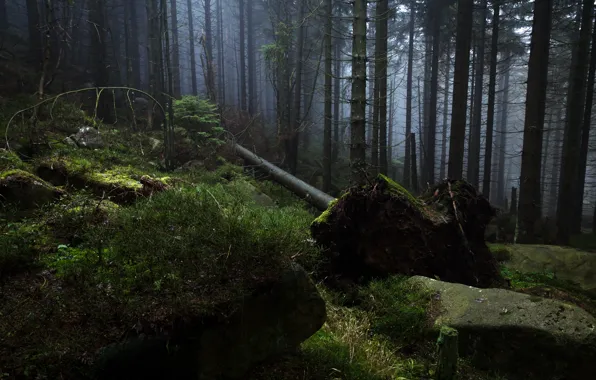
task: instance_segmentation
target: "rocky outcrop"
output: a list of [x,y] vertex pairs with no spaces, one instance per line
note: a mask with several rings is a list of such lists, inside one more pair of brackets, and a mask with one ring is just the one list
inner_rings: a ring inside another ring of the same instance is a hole
[[100,133],[96,128],[85,126],[86,127],[81,127],[77,133],[68,137],[68,139],[72,140],[78,147],[92,149],[102,149],[105,145],[102,137]]
[[596,370],[596,319],[583,309],[560,301],[523,294],[503,289],[481,289],[459,284],[443,282],[420,276],[416,276],[407,280],[421,285],[434,293],[435,299],[439,300],[441,311],[433,316],[436,327],[449,326],[459,331],[459,345],[460,355],[471,359],[475,367],[487,370],[497,370],[511,380],[524,379],[554,379],[581,380],[591,378]]
[[64,191],[55,187],[38,177],[26,171],[16,169],[0,173],[0,204],[13,205],[22,210],[28,210],[36,208],[55,200],[65,193]]
[[549,272],[554,274],[558,280],[571,281],[587,292],[596,297],[596,253],[587,252],[568,247],[553,246],[545,245],[528,245],[516,244],[504,246],[509,253],[509,259],[503,264],[509,268],[524,273],[536,272],[540,273]]
[[233,314],[222,320],[210,320],[205,316],[187,316],[184,323],[179,322],[170,334],[147,337],[137,337],[103,348],[94,368],[97,379],[198,379],[235,379],[240,379],[254,365],[269,358],[297,348],[299,344],[321,328],[326,318],[325,304],[312,281],[300,266],[292,264],[276,281],[264,284],[250,296],[244,299]]

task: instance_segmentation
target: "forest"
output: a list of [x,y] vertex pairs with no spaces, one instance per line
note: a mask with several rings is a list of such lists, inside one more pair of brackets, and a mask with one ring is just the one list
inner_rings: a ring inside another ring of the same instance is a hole
[[585,0],[0,0],[0,379],[150,379],[347,380],[420,379],[453,380],[587,379],[596,371],[596,155],[592,115],[596,74],[596,4]]

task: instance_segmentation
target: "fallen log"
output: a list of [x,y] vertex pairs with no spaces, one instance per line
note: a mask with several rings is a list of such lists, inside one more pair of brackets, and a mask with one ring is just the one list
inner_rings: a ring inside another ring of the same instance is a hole
[[334,198],[288,173],[260,157],[238,144],[234,144],[236,154],[251,164],[266,172],[277,182],[290,190],[321,211],[325,211]]
[[480,287],[490,287],[503,283],[495,260],[484,241],[484,229],[496,212],[490,203],[467,182],[448,180],[440,183],[418,198],[414,197],[402,187],[385,176],[380,175],[368,185],[353,187],[335,201],[311,224],[311,232],[314,239],[323,249],[328,260],[328,267],[323,275],[331,281],[339,278],[353,280],[358,282],[377,277],[384,277],[395,274],[418,275]]

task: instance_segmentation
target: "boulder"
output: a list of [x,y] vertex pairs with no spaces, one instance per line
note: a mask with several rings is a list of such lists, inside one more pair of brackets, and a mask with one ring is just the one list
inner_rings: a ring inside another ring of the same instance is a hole
[[488,201],[472,186],[464,181],[445,181],[432,188],[420,198],[415,197],[402,187],[385,176],[381,175],[369,184],[352,188],[331,204],[311,225],[312,236],[319,245],[324,248],[329,264],[324,274],[330,281],[339,278],[362,281],[377,277],[386,277],[394,274],[436,276],[443,280],[463,283],[476,286],[487,287],[504,283],[497,268],[497,263],[484,242],[485,228],[495,212]]
[[507,379],[557,379],[576,380],[592,378],[596,370],[596,318],[581,308],[560,301],[515,292],[503,289],[482,289],[460,284],[443,282],[420,276],[414,276],[407,281],[419,284],[434,293],[434,298],[440,302],[440,311],[433,314],[435,327],[448,326],[459,330],[459,345],[460,355],[469,358],[475,367],[485,370],[495,370],[507,375]]
[[36,208],[53,201],[63,195],[64,191],[57,188],[46,182],[40,178],[28,172],[17,169],[0,173],[0,203],[15,205],[19,210],[28,210]]
[[79,147],[93,149],[102,149],[105,145],[103,139],[100,133],[96,128],[86,126],[80,128],[78,132],[70,137]]
[[553,273],[558,279],[575,283],[581,288],[596,297],[596,253],[587,252],[568,247],[544,245],[529,245],[515,244],[505,246],[510,254],[509,260],[504,263],[506,267],[523,273],[538,272],[540,273],[549,272]]
[[274,281],[263,285],[249,297],[245,298],[233,314],[223,320],[211,321],[203,316],[186,317],[186,323],[179,323],[171,334],[146,338],[138,337],[101,349],[94,369],[98,379],[129,379],[133,378],[154,379],[221,379],[240,379],[254,365],[265,360],[295,349],[305,340],[321,328],[326,318],[325,304],[316,287],[302,268],[296,264],[292,264]]

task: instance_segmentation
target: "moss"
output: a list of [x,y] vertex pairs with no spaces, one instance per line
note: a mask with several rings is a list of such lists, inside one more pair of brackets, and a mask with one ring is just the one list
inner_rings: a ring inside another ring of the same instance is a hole
[[29,165],[22,161],[16,153],[12,150],[0,149],[0,172],[14,169],[29,170]]
[[497,261],[502,262],[510,260],[512,254],[510,249],[508,245],[504,244],[488,244],[488,246],[491,252]]
[[339,199],[333,199],[329,204],[328,208],[317,217],[313,222],[314,223],[319,223],[317,224],[325,223],[329,220],[328,219],[332,213],[333,209],[337,203],[338,203]]
[[408,200],[411,205],[419,208],[424,206],[422,202],[411,194],[411,193],[402,186],[388,177],[382,174],[379,174],[379,177],[389,185],[388,189],[390,193],[394,196],[404,199],[404,198]]

